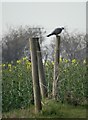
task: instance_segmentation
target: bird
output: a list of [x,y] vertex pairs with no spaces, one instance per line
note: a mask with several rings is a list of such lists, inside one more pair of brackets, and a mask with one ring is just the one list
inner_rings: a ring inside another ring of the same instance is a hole
[[53,35],[57,35],[56,36],[61,33],[64,28],[65,27],[60,27],[62,28],[56,28],[53,32],[46,36],[49,37]]

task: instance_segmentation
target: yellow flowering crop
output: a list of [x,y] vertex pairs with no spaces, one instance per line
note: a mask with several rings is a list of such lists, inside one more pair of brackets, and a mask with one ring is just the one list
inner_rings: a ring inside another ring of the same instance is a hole
[[2,67],[5,67],[5,64],[2,64]]
[[66,59],[64,59],[65,63],[68,63],[68,60]]
[[29,64],[29,62],[30,61],[26,60],[26,64]]
[[21,59],[24,61],[27,60],[27,57],[25,57]]
[[52,65],[54,65],[54,62],[52,60]]
[[13,70],[9,69],[9,73],[10,72]]
[[76,59],[73,59],[72,62],[73,64],[76,63]]
[[13,65],[9,64],[8,63],[8,67],[11,67]]
[[20,64],[21,62],[21,60],[17,60],[17,63]]
[[62,58],[60,56],[60,62],[62,62]]
[[9,72],[13,71],[12,70],[11,67],[13,66],[10,64],[8,64]]
[[31,62],[28,61],[26,64],[27,65],[27,69],[29,69],[31,65]]
[[14,68],[16,69],[18,67],[15,66]]
[[86,60],[84,60],[83,63],[86,64]]

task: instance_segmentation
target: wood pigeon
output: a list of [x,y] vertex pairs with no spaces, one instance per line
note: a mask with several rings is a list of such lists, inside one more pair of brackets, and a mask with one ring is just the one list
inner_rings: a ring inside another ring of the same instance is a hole
[[61,33],[64,28],[65,27],[60,27],[62,28],[56,28],[53,32],[46,36],[48,37],[52,35],[56,35],[56,36]]

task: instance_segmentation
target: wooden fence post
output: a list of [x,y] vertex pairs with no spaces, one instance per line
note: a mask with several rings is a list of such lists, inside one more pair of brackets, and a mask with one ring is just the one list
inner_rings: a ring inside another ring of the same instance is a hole
[[[88,34],[86,34],[86,71],[85,75],[86,79],[86,85],[84,86],[86,89],[86,94],[85,92],[86,96],[86,100],[88,100]],[[88,118],[88,115],[87,116]]]
[[[2,74],[0,71],[0,116],[0,120],[2,117]],[[2,67],[0,65],[0,70],[1,71],[2,71]],[[1,60],[0,63],[1,65]],[[0,48],[0,50],[1,50],[1,49]],[[1,57],[1,56],[0,55],[0,57]]]
[[60,52],[60,36],[56,36],[56,41],[55,45],[56,43],[55,48],[55,52],[54,65],[54,74],[53,85],[52,94],[54,99],[57,99],[58,89],[59,73],[59,66]]
[[40,90],[39,81],[38,70],[37,57],[37,53],[36,49],[37,51],[36,46],[36,40],[39,38],[31,38],[30,40],[29,38],[30,44],[31,57],[32,67],[32,72],[33,86],[34,97],[35,109],[36,114],[37,113],[42,109],[41,100]]
[[38,38],[36,41],[37,49],[37,54],[38,64],[38,68],[39,76],[40,86],[42,98],[46,98],[48,96],[47,93],[47,88],[45,79],[45,75],[42,61],[42,57],[41,50]]

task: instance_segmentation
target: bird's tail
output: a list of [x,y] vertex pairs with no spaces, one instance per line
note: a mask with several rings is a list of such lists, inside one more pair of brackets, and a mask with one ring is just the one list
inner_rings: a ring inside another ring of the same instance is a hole
[[53,34],[49,34],[49,35],[46,36],[49,37]]

